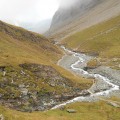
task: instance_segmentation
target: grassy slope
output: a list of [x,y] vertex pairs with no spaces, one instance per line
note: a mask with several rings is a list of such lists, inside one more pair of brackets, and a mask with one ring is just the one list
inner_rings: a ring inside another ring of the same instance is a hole
[[[120,109],[118,108],[113,107],[104,102],[99,102],[97,103],[77,103],[69,105],[67,105],[64,111],[59,110],[55,110],[46,112],[38,112],[28,113],[24,113],[8,109],[9,108],[0,107],[0,113],[5,115],[6,120],[34,120],[45,120],[43,119],[50,120],[81,120],[112,120],[119,120],[120,118]],[[71,114],[66,112],[66,109],[74,109],[74,107],[77,111],[77,113]]]
[[[47,39],[42,36],[38,34],[33,33],[25,30],[24,29],[9,25],[0,21],[0,66],[13,66],[19,70],[18,65],[24,63],[33,63],[40,64],[49,65],[56,69],[61,75],[77,83],[80,83],[81,85],[81,89],[89,88],[92,82],[92,81],[82,78],[75,76],[68,71],[67,71],[60,67],[55,64],[62,56],[63,55],[62,52]],[[15,111],[9,110],[4,112],[4,116],[6,113],[8,117],[9,116],[8,112],[11,112],[14,116],[14,111],[17,115],[18,113],[19,118],[21,118],[22,113],[17,112]],[[4,107],[1,107],[0,110],[0,114],[2,113],[1,111],[4,111]],[[49,89],[47,85],[46,84],[47,89]],[[26,116],[27,118],[27,114],[23,114]]]
[[[115,65],[117,69],[118,65],[119,67],[120,61],[120,33],[120,16],[117,17],[113,18],[110,20],[99,24],[91,27],[80,32],[74,34],[62,41],[64,42],[61,42],[67,45],[67,47],[78,50],[79,51],[92,54],[96,54],[100,56],[97,56],[103,59],[102,60],[108,61],[108,60],[110,61],[106,63],[112,66]],[[115,60],[113,60],[113,58],[118,58]],[[108,58],[112,58],[111,60]]]
[[[79,77],[73,75],[69,72],[65,70],[60,67],[56,66],[54,63],[61,55],[59,50],[47,41],[40,42],[40,44],[26,40],[26,37],[24,40],[23,37],[20,41],[19,39],[5,33],[6,32],[1,31],[0,34],[0,65],[13,65],[15,66],[21,63],[28,62],[30,62],[51,65],[55,68],[62,74],[66,77],[74,81],[81,83],[81,87],[85,85],[86,88],[86,83],[90,83],[84,79],[80,79]],[[105,120],[110,117],[113,120],[119,120],[119,109],[111,107],[105,103],[101,102],[103,103],[77,103],[67,106],[67,108],[73,108],[77,110],[78,111],[73,117],[73,114],[70,114],[65,111],[56,110],[52,111],[45,112],[41,112],[25,113],[16,111],[0,106],[0,114],[2,114],[4,115],[6,120],[40,120],[44,119],[49,120],[81,120],[79,119],[84,120],[90,119],[93,120],[95,119],[100,120]],[[42,48],[43,44],[45,45],[48,44],[54,48],[55,48],[55,50],[51,50],[47,48]],[[56,54],[56,55],[53,54],[57,53]],[[53,52],[56,51],[55,53]],[[112,115],[110,114],[113,113]]]
[[42,36],[38,34],[27,31],[21,28],[16,27],[2,22],[0,20],[0,65],[12,65],[17,66],[18,64],[25,63],[35,63],[48,65],[52,66],[64,76],[72,80],[72,81],[76,81],[82,84],[82,82],[84,87],[86,83],[91,84],[91,81],[83,79],[73,75],[69,72],[60,67],[55,64],[62,56],[63,55],[62,52],[47,39]]
[[[47,39],[40,35],[33,33],[27,31],[23,29],[14,27],[6,24],[4,24],[0,26],[0,53],[1,55],[0,64],[17,64],[25,62],[31,62],[47,64],[51,64],[51,61],[56,60],[58,60],[62,54],[60,50],[48,41]],[[48,60],[49,57],[49,62]],[[8,60],[9,58],[9,62]]]

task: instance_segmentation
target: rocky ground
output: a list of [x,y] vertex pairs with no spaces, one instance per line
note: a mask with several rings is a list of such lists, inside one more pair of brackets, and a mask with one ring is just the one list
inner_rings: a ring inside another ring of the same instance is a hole
[[[85,77],[90,78],[92,77],[94,78],[93,84],[90,89],[86,90],[91,94],[87,96],[81,96],[73,98],[72,100],[68,100],[67,102],[63,102],[62,104],[57,105],[51,109],[61,108],[61,107],[71,103],[78,102],[95,102],[99,100],[102,100],[107,102],[113,106],[115,107],[120,105],[116,104],[116,101],[110,101],[105,99],[108,98],[115,96],[116,97],[120,97],[120,92],[119,88],[120,84],[119,85],[120,79],[120,71],[116,70],[114,70],[110,68],[104,66],[100,66],[100,64],[97,66],[93,68],[87,66],[87,63],[94,58],[87,55],[79,53],[80,54],[78,54],[67,49],[63,47],[61,48],[63,48],[65,52],[65,56],[58,62],[58,66],[59,65],[72,72],[73,74],[78,75]],[[98,76],[97,77],[93,77],[94,76]],[[117,90],[116,88],[117,86]],[[104,79],[106,80],[103,80]]]
[[22,64],[16,67],[10,66],[0,66],[0,104],[2,104],[6,106],[17,110],[29,112],[36,111],[42,111],[47,110],[60,103],[78,96],[83,95],[88,95],[89,93],[85,91],[84,93],[80,88],[78,84],[72,82],[68,79],[62,76],[56,70],[50,66],[43,65],[37,64],[28,64],[24,63],[26,64]]
[[[75,53],[65,52],[65,56],[60,60],[58,64],[68,70],[74,73],[75,74],[85,77],[90,78],[90,76],[86,74],[85,73],[85,72],[81,70],[82,71],[73,69],[72,68],[71,66],[73,66],[79,69],[79,68],[85,70],[90,74],[98,74],[105,77],[106,79],[107,77],[110,81],[112,83],[116,85],[120,86],[120,71],[118,70],[114,70],[108,67],[102,66],[99,65],[93,68],[91,68],[87,67],[87,63],[92,59],[94,58],[83,54],[79,54],[78,56],[84,59],[84,62],[80,62],[78,57],[76,57],[77,55],[75,57]],[[110,89],[112,86],[106,82],[105,82],[101,79],[96,79],[93,83],[92,87],[88,90],[89,92],[93,94],[99,92],[105,91]],[[104,97],[108,97],[115,96],[120,97],[120,90],[116,90],[118,91],[114,91],[110,92],[110,94]],[[86,97],[86,99],[82,100],[80,97],[79,101],[93,101],[97,99],[93,96],[89,97]],[[75,64],[76,62],[77,64]],[[78,60],[78,63],[77,62]]]
[[[111,69],[110,67],[103,66],[99,66],[101,67],[98,67],[94,69],[89,69],[88,71],[91,73],[98,74],[98,73],[108,78],[109,78],[110,81],[116,85],[118,85],[120,88],[120,70]],[[120,90],[118,91],[113,91],[111,94],[110,92],[110,96],[113,96],[120,97]],[[99,88],[100,84],[102,88],[103,87],[106,85],[104,83],[104,86],[101,82],[101,85],[98,80],[95,86],[97,87],[98,86]]]

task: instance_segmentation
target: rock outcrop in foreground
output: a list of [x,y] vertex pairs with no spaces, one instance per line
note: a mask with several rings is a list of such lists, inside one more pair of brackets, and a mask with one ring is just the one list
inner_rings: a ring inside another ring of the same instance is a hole
[[[55,69],[50,66],[48,66],[37,64],[21,64],[18,69],[12,66],[1,66],[0,69],[0,103],[8,107],[14,108],[14,109],[22,111],[41,111],[49,109],[55,105],[59,103],[80,95],[81,91],[79,85],[77,85],[66,78],[65,78],[58,73]],[[87,92],[86,95],[88,94]]]

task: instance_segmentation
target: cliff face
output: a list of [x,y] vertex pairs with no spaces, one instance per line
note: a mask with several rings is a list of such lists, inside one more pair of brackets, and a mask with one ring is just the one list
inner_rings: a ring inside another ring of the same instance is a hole
[[[58,10],[55,14],[53,18],[52,23],[47,35],[51,38],[56,39],[62,39],[66,36],[72,35],[71,34],[89,27],[91,26],[99,23],[109,19],[112,17],[116,16],[120,14],[120,1],[118,0],[83,0],[75,0],[74,5],[73,3],[70,5],[62,7],[62,5],[60,6]],[[69,2],[68,3],[69,5]]]
[[86,12],[88,11],[97,4],[101,2],[103,0],[84,0],[86,1],[82,0],[75,0],[73,4],[72,2],[72,5],[64,6],[61,5],[58,10],[55,14],[53,18],[52,25],[51,23],[50,31],[53,31],[58,29],[64,26],[65,25],[69,24],[71,22],[75,19],[81,16]]

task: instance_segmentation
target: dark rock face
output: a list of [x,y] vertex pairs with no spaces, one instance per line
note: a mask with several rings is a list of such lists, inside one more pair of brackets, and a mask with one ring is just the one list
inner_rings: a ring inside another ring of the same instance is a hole
[[[66,78],[65,78],[53,68],[50,66],[43,65],[37,64],[22,64],[17,68],[10,66],[0,67],[0,104],[2,104],[8,107],[18,110],[28,112],[37,111],[41,111],[49,109],[54,106],[62,102],[73,98],[78,96],[83,95],[82,91],[80,90],[79,85],[77,85],[71,81]],[[4,71],[6,74],[3,75]],[[85,92],[84,93],[87,95]]]
[[[88,11],[97,4],[101,2],[103,0],[74,0],[74,3],[71,5],[67,7],[61,7],[60,5],[60,7],[56,13],[55,14],[53,18],[52,23],[50,28],[50,32],[53,31],[57,30],[67,25],[68,24],[70,24],[73,20],[74,22],[74,19],[78,18],[84,14],[84,13]],[[69,5],[69,2],[68,3]]]

